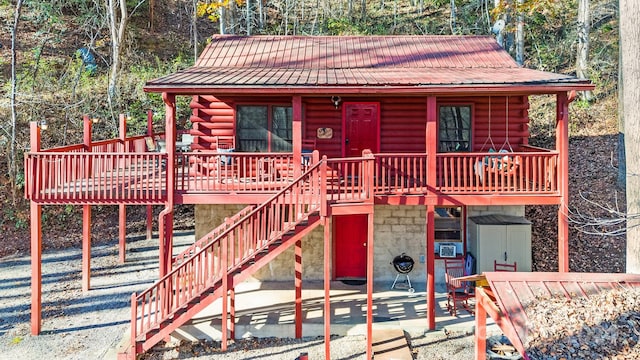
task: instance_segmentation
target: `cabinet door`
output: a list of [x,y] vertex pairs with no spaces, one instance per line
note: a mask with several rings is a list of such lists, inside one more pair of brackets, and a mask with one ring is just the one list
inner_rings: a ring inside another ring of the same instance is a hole
[[493,271],[494,267],[494,260],[499,260],[503,257],[506,250],[507,233],[505,225],[482,225],[478,227],[478,245],[477,272]]
[[505,250],[507,255],[507,259],[505,262],[503,253],[502,257],[497,259],[500,262],[512,263],[517,261],[517,267],[518,271],[531,271],[531,250],[530,225],[511,225],[506,227],[507,237]]

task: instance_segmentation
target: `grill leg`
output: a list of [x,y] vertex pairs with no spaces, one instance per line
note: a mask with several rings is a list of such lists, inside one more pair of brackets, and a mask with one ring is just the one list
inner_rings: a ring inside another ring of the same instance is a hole
[[397,273],[394,281],[391,287],[391,289],[395,289],[394,288],[397,282],[400,275],[399,272],[398,275]]
[[409,276],[407,273],[406,276],[409,287],[408,291],[412,293],[415,291],[412,286],[410,280]]

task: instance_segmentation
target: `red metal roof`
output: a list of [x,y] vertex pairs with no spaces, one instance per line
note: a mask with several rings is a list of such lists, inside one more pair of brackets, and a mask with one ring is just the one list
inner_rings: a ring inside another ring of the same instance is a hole
[[349,36],[345,37],[325,36],[239,36],[219,35],[213,37],[211,43],[206,47],[193,67],[161,78],[148,81],[146,91],[188,90],[225,88],[248,89],[252,88],[315,87],[359,88],[366,87],[413,87],[417,89],[430,87],[518,85],[539,86],[559,85],[572,88],[591,87],[590,83],[571,76],[522,68],[490,36]]
[[[521,272],[485,272],[484,274],[502,313],[507,322],[500,326],[510,326],[513,330],[502,328],[513,345],[523,353],[523,344],[526,343],[529,323],[525,309],[527,305],[542,298],[555,297],[564,297],[568,299],[593,295],[606,290],[635,287],[640,287],[640,274],[584,273]],[[497,323],[502,324],[498,319],[494,319]],[[516,336],[509,336],[510,332]]]

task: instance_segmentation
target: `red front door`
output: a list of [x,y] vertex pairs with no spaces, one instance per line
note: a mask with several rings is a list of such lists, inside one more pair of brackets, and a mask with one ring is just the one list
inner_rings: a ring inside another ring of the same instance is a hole
[[335,260],[335,279],[366,279],[367,251],[367,230],[368,222],[366,214],[357,214],[355,215],[342,215],[333,217]]
[[344,145],[343,156],[348,157],[358,157],[362,156],[362,151],[369,148],[373,153],[378,152],[379,136],[379,103],[345,103],[343,106],[344,111],[343,118],[344,124],[343,141]]

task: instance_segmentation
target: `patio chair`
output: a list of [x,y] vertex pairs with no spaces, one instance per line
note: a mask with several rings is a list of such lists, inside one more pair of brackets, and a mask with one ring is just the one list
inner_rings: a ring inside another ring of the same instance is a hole
[[458,308],[458,303],[460,303],[464,309],[473,314],[474,312],[469,303],[469,299],[473,299],[475,296],[473,287],[471,282],[458,280],[457,278],[471,274],[466,272],[465,259],[445,259],[445,280],[447,292],[447,309],[451,315],[456,316]]
[[311,163],[312,157],[312,155],[311,155],[316,148],[316,139],[303,139],[302,142],[301,146],[302,158],[301,162],[303,167],[304,168],[308,167]]
[[[162,153],[166,153],[166,144],[165,140],[156,137],[156,139],[150,136],[144,137],[146,147],[148,152]],[[160,165],[163,169],[167,166],[164,159],[160,164],[156,163],[156,166]]]
[[[208,156],[204,157],[198,156],[192,156],[189,160],[191,164],[190,173],[196,175],[210,177],[218,182],[231,181],[237,179],[237,169],[238,167],[231,154],[235,151],[235,138],[232,136],[216,136],[213,140],[213,152],[217,156]],[[211,149],[201,153],[211,154]]]
[[494,260],[494,271],[499,272],[516,272],[517,270],[517,262],[512,263],[514,264],[506,263],[498,263],[497,260]]

